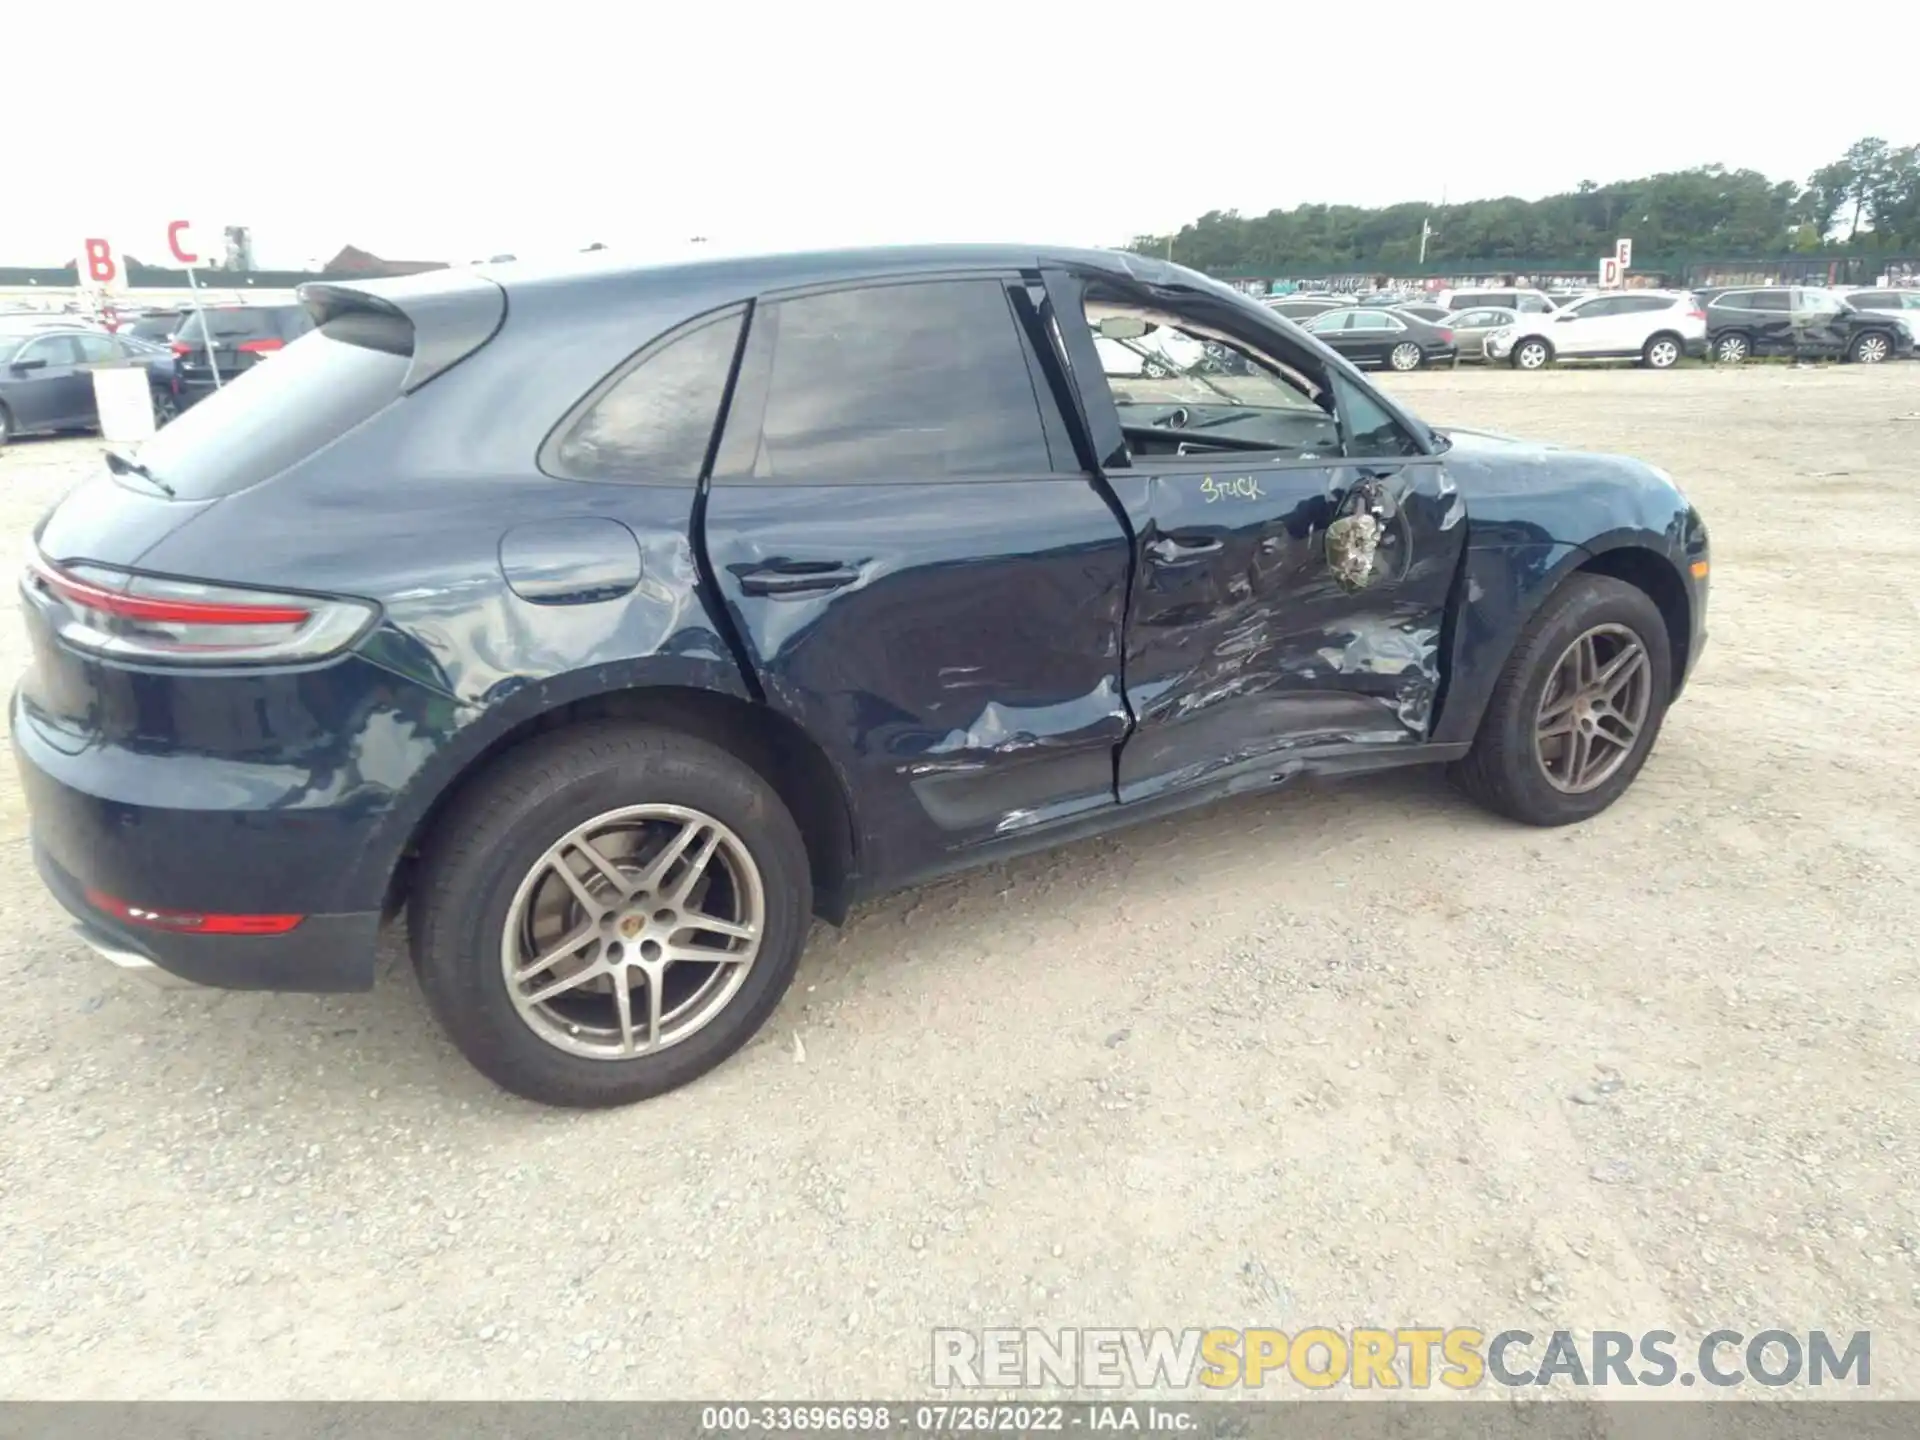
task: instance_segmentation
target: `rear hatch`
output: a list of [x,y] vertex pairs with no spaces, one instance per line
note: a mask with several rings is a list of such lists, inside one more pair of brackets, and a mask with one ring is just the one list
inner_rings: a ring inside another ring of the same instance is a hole
[[[312,328],[312,318],[301,305],[276,306],[215,306],[189,313],[174,333],[172,346],[181,380],[197,384],[212,383],[216,364],[221,380],[237,374],[277,352]],[[213,356],[209,362],[209,334]]]
[[[148,601],[164,592],[172,609],[190,615],[198,604],[239,610],[258,599],[246,586],[207,586],[191,576],[156,576],[142,569],[142,559],[182,526],[206,517],[226,498],[279,477],[297,486],[303,463],[412,393],[488,340],[505,316],[505,292],[468,272],[456,304],[449,284],[394,294],[376,293],[381,286],[316,286],[302,292],[309,331],[274,358],[191,408],[140,446],[103,459],[101,471],[58,502],[38,526],[21,593],[34,659],[22,685],[22,696],[44,714],[86,729],[104,694],[125,690],[125,665],[172,664],[180,658],[179,635],[142,629],[141,614],[160,615]],[[262,574],[255,583],[270,592],[276,577]]]

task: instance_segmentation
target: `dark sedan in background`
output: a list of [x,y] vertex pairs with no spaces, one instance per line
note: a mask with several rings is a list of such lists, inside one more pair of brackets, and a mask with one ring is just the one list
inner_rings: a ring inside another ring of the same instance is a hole
[[1387,368],[1405,373],[1434,363],[1457,363],[1458,350],[1452,329],[1401,311],[1358,306],[1338,312],[1330,312],[1306,322],[1304,328],[1355,365]]
[[9,329],[0,322],[0,446],[16,435],[98,429],[99,417],[91,370],[102,365],[136,365],[146,370],[153,391],[157,419],[164,422],[174,411],[171,389],[172,355],[164,348],[87,327],[51,328],[42,325]]

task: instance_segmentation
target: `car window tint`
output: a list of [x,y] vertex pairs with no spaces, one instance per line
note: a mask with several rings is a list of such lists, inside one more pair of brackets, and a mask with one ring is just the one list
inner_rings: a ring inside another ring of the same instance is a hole
[[1378,458],[1416,455],[1422,452],[1410,435],[1372,396],[1345,376],[1336,372],[1330,377],[1336,404],[1346,438],[1346,454],[1348,458]]
[[1896,310],[1901,308],[1901,299],[1898,295],[1875,292],[1857,292],[1848,297],[1855,308],[1878,310]]
[[704,465],[735,354],[744,312],[736,310],[674,337],[643,357],[568,427],[553,453],[552,469],[571,478],[697,483]]
[[1545,313],[1552,308],[1541,296],[1521,294],[1517,298],[1517,308],[1523,313]]
[[1355,312],[1348,310],[1327,311],[1312,321],[1308,327],[1314,333],[1323,334],[1346,329],[1355,317]]
[[103,334],[87,334],[73,337],[78,348],[80,362],[89,364],[109,361],[117,358],[119,353],[111,338]]
[[15,356],[15,363],[44,359],[48,368],[75,364],[77,360],[77,352],[72,337],[64,335],[40,337]]
[[773,304],[776,335],[755,475],[764,478],[831,480],[901,479],[1047,473],[1051,464],[1034,387],[1002,282],[984,279],[884,285],[801,297]]
[[1778,312],[1784,312],[1790,309],[1788,292],[1784,290],[1760,290],[1746,293],[1740,302],[1745,309]]
[[1348,330],[1384,331],[1395,328],[1390,317],[1375,311],[1363,311],[1352,315]]

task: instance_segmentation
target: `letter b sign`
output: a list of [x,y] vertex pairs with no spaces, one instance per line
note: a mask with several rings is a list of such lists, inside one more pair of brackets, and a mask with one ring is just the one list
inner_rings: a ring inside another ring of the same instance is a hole
[[124,288],[124,271],[109,241],[99,238],[87,238],[83,242],[79,263],[81,283],[84,288],[115,290]]

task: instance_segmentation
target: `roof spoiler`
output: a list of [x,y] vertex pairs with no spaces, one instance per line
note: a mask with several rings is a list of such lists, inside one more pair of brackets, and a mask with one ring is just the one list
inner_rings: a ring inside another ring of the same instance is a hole
[[318,327],[346,317],[384,317],[405,322],[410,333],[402,351],[412,359],[402,390],[409,394],[484,346],[501,328],[507,309],[506,291],[496,283],[467,269],[445,269],[404,277],[363,281],[319,281],[300,285],[295,293]]

